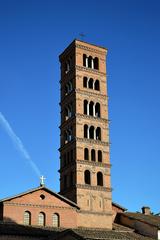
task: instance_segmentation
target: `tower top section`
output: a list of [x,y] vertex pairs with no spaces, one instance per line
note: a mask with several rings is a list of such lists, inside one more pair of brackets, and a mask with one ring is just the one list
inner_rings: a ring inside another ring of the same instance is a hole
[[107,51],[107,48],[93,44],[77,39],[74,39],[71,43],[59,56],[60,62],[67,54],[68,56],[68,54],[73,48],[78,47],[83,49],[86,50],[97,53],[106,55]]

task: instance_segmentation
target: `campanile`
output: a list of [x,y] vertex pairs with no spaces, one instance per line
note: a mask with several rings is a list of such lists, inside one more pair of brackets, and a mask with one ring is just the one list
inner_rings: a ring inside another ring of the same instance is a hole
[[78,220],[78,225],[83,227],[104,228],[112,228],[112,209],[111,205],[112,201],[111,195],[110,172],[109,128],[108,113],[107,81],[106,80],[106,59],[107,49],[102,47],[93,45],[79,40],[74,40],[64,51],[59,57],[61,65],[61,77],[60,81],[61,89],[61,97],[60,104],[61,108],[60,143],[60,194],[77,203],[80,208]]

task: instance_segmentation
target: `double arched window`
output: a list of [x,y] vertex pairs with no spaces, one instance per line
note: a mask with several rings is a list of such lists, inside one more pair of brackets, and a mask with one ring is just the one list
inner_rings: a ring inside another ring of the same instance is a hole
[[38,216],[38,225],[41,226],[45,226],[45,213],[44,212],[40,212]]
[[97,69],[99,69],[99,59],[97,57],[93,58],[92,56],[88,56],[85,54],[83,54],[83,66],[93,69],[99,70]]
[[29,211],[25,211],[24,214],[24,218],[23,223],[26,225],[31,225],[31,213]]
[[88,102],[88,100],[84,100],[84,104],[83,102],[84,108],[84,114],[87,115],[95,117],[100,117],[101,113],[100,115],[100,103],[96,102],[98,103],[94,103],[93,101]]
[[83,87],[86,88],[92,89],[95,90],[100,91],[100,84],[98,78],[97,80],[93,80],[93,78],[91,78],[83,77]]
[[[86,184],[90,185],[91,183],[91,174],[89,170],[85,170],[84,175],[84,180],[85,184]],[[102,172],[98,171],[100,172],[97,172],[97,186],[103,186],[103,176]]]
[[60,225],[60,218],[58,213],[54,213],[52,216],[52,223],[53,227],[59,227]]
[[97,140],[101,140],[101,128],[99,127],[95,128],[94,126],[90,126],[90,128],[86,123],[84,126],[84,138],[92,139]]

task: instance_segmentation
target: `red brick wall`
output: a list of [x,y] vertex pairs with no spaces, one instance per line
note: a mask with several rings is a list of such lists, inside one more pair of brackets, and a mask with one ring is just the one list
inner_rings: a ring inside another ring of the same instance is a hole
[[[69,228],[73,228],[77,227],[77,209],[71,206],[58,198],[43,190],[38,190],[38,191],[16,198],[10,201],[6,201],[4,204],[3,211],[3,217],[4,221],[12,221],[19,224],[23,224],[23,220],[24,212],[26,211],[30,211],[31,213],[31,225],[38,225],[38,214],[41,212],[45,212],[46,226],[52,226],[52,216],[54,213],[58,213],[60,217],[60,227]],[[45,195],[45,199],[44,200],[40,199],[40,198],[41,193]]]

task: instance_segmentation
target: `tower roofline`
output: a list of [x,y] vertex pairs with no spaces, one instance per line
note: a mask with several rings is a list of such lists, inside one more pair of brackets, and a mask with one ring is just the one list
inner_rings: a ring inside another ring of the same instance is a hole
[[79,39],[75,38],[68,46],[69,47],[66,47],[64,51],[59,55],[59,59],[62,59],[60,58],[68,52],[68,51],[72,49],[72,46],[73,48],[76,44],[76,43],[80,42],[78,43],[82,43],[89,46],[87,47],[90,47],[91,46],[95,48],[96,46],[97,50],[100,49],[102,50],[100,51],[105,51],[106,52],[109,50],[105,47],[97,45],[84,41],[83,41]]

